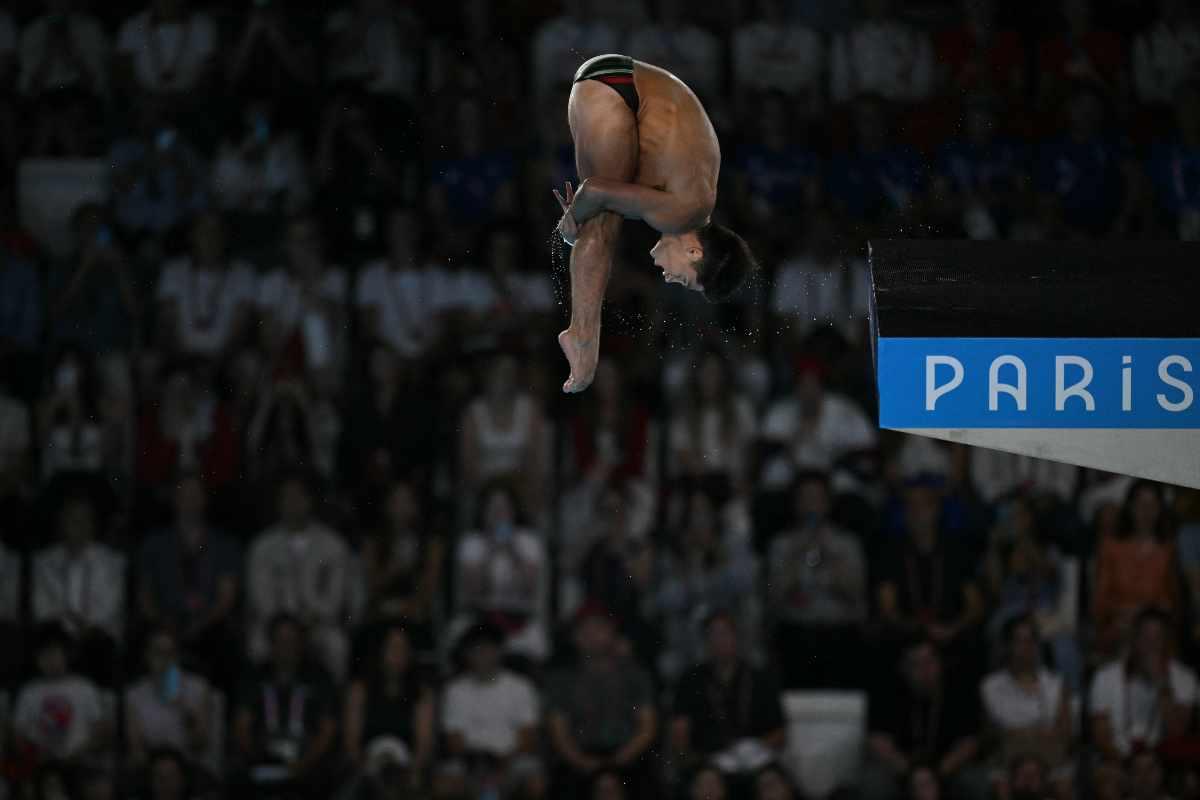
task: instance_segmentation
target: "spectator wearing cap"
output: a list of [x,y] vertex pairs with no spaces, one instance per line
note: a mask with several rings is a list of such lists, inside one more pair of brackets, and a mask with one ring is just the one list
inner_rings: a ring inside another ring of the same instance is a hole
[[918,764],[928,764],[954,795],[972,800],[983,800],[990,794],[986,776],[972,764],[978,751],[979,717],[978,691],[967,681],[955,679],[944,672],[942,657],[933,641],[919,637],[908,643],[901,654],[899,683],[879,685],[871,699],[868,726],[868,760],[864,763],[860,781],[861,796],[874,800],[899,797],[903,779]]
[[684,766],[700,762],[712,762],[725,773],[738,776],[746,784],[755,772],[778,756],[786,743],[786,729],[778,683],[764,671],[752,666],[741,652],[736,620],[727,613],[717,612],[709,616],[705,626],[708,642],[708,659],[685,673],[676,687],[670,734],[672,746]]
[[236,695],[232,717],[232,742],[236,769],[234,782],[256,797],[272,791],[289,789],[300,796],[323,797],[337,732],[337,694],[326,673],[306,658],[305,632],[301,620],[282,612],[272,618],[268,626],[270,652],[266,664],[245,680]]
[[38,631],[35,653],[36,676],[21,686],[17,693],[11,722],[18,752],[25,748],[35,761],[58,761],[76,765],[102,759],[112,739],[112,721],[105,712],[100,692],[91,681],[74,673],[70,666],[68,654],[70,640],[59,624],[48,623]]
[[540,712],[538,695],[533,685],[525,678],[501,667],[503,632],[487,622],[480,622],[465,634],[459,642],[467,669],[446,686],[441,705],[441,725],[451,756],[468,756],[484,753],[506,763],[516,755],[533,751]]
[[828,474],[811,470],[798,475],[793,493],[794,525],[774,538],[769,549],[767,588],[770,612],[775,622],[774,639],[779,650],[785,680],[789,686],[822,687],[856,685],[861,658],[859,626],[866,621],[869,602],[865,558],[858,540],[829,519],[832,500]]
[[295,472],[285,476],[278,485],[279,521],[264,531],[252,542],[247,559],[247,579],[249,651],[252,659],[260,660],[267,651],[267,624],[277,614],[283,612],[297,616],[304,623],[324,665],[336,680],[342,680],[348,671],[349,639],[345,626],[348,615],[350,552],[342,536],[315,517],[312,481],[305,473]]
[[379,643],[365,674],[351,682],[345,703],[343,723],[343,740],[346,757],[357,770],[368,766],[370,751],[380,739],[402,742],[412,759],[411,767],[418,775],[427,767],[433,754],[435,734],[435,698],[433,690],[423,679],[415,661],[408,632],[403,625],[393,623],[380,629],[378,636],[373,636]]
[[806,356],[797,361],[795,390],[778,400],[769,407],[760,429],[760,437],[781,452],[766,462],[762,476],[765,486],[772,488],[784,487],[793,480],[795,467],[829,470],[844,456],[850,453],[875,447],[877,440],[877,431],[862,410],[847,397],[828,390],[825,383],[827,367],[821,360]]
[[617,771],[628,782],[631,797],[647,800],[651,769],[646,757],[655,741],[658,724],[650,676],[638,665],[622,655],[616,627],[609,611],[590,601],[584,604],[575,617],[575,642],[579,657],[575,666],[563,672],[550,682],[547,705],[547,723],[552,751],[557,761],[556,796],[585,797],[592,776],[604,770]]
[[1102,756],[1120,761],[1139,749],[1154,748],[1163,742],[1182,735],[1189,729],[1198,694],[1196,673],[1172,655],[1171,630],[1168,617],[1158,610],[1148,609],[1139,614],[1133,624],[1128,656],[1108,664],[1096,672],[1091,683],[1090,705],[1093,738]]

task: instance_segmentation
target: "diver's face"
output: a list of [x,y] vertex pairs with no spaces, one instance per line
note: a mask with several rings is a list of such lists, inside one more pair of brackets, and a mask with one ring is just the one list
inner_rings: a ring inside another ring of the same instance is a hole
[[654,264],[662,269],[664,278],[667,283],[676,283],[695,291],[702,291],[697,270],[697,266],[703,256],[703,251],[698,239],[693,232],[679,235],[664,234],[650,251]]

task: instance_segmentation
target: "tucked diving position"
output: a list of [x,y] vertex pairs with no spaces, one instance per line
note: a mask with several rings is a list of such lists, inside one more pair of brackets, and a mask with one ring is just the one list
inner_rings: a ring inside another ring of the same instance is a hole
[[701,102],[687,85],[661,68],[620,55],[602,55],[586,61],[576,73],[568,105],[568,121],[574,142],[577,173],[581,181],[577,190],[568,182],[563,193],[553,190],[564,212],[557,230],[571,248],[571,321],[557,339],[571,367],[563,392],[581,392],[591,384],[598,360],[602,308],[622,218],[641,220],[662,234],[649,253],[667,281],[704,294],[711,302],[723,301],[735,292],[757,265],[746,241],[725,226],[710,221],[716,201],[721,155],[717,135]]

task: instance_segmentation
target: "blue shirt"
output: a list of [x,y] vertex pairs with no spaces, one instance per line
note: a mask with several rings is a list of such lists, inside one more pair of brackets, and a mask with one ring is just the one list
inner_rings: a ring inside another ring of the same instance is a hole
[[883,213],[903,208],[924,189],[927,179],[925,162],[913,148],[903,145],[897,145],[874,153],[851,152],[835,156],[830,162],[826,175],[826,188],[830,197],[852,217],[858,219],[876,219]]
[[1156,198],[1161,207],[1175,214],[1187,209],[1200,208],[1200,149],[1190,149],[1178,142],[1156,144],[1151,150],[1147,165],[1147,169],[1153,186]]
[[1120,163],[1124,151],[1114,142],[1104,137],[1097,137],[1083,144],[1067,138],[1043,144],[1040,149],[1035,170],[1035,184],[1039,191],[1056,195],[1060,199],[1064,221],[1070,226],[1094,233],[1104,233],[1111,225],[1122,203],[1123,186]]
[[0,339],[10,340],[23,349],[33,349],[37,344],[41,330],[43,310],[43,296],[36,268],[30,261],[0,249]]
[[1019,176],[1025,171],[1028,160],[1026,149],[1017,143],[1008,140],[998,139],[982,146],[964,140],[958,140],[945,143],[938,149],[936,160],[938,172],[948,178],[956,191],[995,191],[1011,188]]

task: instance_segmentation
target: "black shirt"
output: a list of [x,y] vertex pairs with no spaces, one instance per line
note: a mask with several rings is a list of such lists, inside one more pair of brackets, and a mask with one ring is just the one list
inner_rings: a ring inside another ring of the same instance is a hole
[[978,694],[965,683],[957,684],[944,682],[942,690],[931,696],[917,696],[904,684],[877,692],[870,702],[870,727],[872,732],[890,735],[899,750],[914,760],[937,761],[944,757],[963,739],[978,734],[980,725]]
[[683,674],[677,687],[674,708],[675,716],[687,718],[690,724],[692,748],[705,755],[721,751],[740,739],[761,737],[785,726],[779,684],[765,672],[741,662],[727,684],[720,681],[712,664],[707,662]]
[[279,681],[272,671],[266,670],[243,682],[238,693],[238,707],[249,709],[254,714],[256,735],[261,747],[270,748],[275,741],[291,741],[302,752],[318,731],[322,720],[329,718],[337,720],[337,694],[329,677],[319,667],[303,668],[292,680],[285,682]]
[[962,613],[964,589],[969,584],[974,573],[974,565],[965,547],[940,534],[931,552],[923,553],[906,540],[888,549],[882,564],[883,581],[895,585],[900,612],[907,617],[914,617],[923,622],[948,624],[953,622]]

